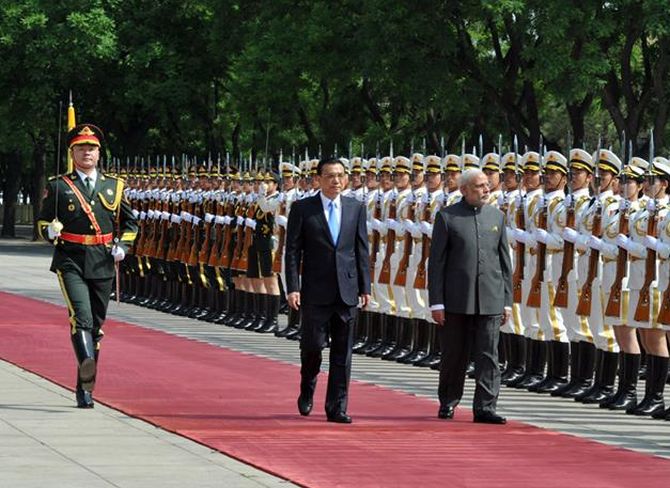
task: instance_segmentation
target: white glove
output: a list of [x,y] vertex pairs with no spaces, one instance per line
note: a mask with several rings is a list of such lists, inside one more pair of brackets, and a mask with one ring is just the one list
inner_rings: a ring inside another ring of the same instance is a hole
[[622,212],[626,211],[629,207],[630,205],[629,201],[623,198],[622,198],[619,203],[619,210]]
[[170,213],[166,211],[162,211],[164,212],[161,212],[161,219],[164,220],[169,220],[170,218]]
[[232,223],[233,219],[232,217],[225,215],[227,216],[223,216],[223,224],[225,225],[229,225]]
[[403,219],[403,221],[401,223],[404,231],[407,232],[411,233],[414,226],[415,225],[414,222],[408,219]]
[[114,262],[119,262],[123,260],[125,256],[125,252],[124,251],[120,246],[116,245],[114,246],[113,246],[111,250],[111,254],[114,258]]
[[183,211],[181,215],[182,220],[186,221],[186,222],[190,223],[193,221],[193,217],[190,213],[186,212]]
[[564,200],[564,204],[565,208],[571,207],[573,198],[572,194],[567,194]]
[[613,259],[617,258],[619,249],[617,246],[608,243],[604,241],[601,244],[601,246],[600,251],[603,256],[608,258]]
[[181,218],[179,215],[173,214],[172,214],[170,219],[172,223],[177,224],[178,224],[181,222]]
[[149,210],[147,213],[147,217],[150,219],[153,219],[154,217],[155,212],[153,210]]
[[192,219],[192,224],[195,226],[199,225],[200,221],[201,223],[201,218],[197,217],[198,216],[193,216]]
[[534,237],[536,241],[541,243],[546,244],[548,236],[548,234],[546,230],[538,228],[539,229],[536,229],[534,233]]
[[246,218],[244,222],[245,224],[245,226],[250,227],[250,228],[255,230],[256,226],[256,222],[255,220],[250,218]]
[[244,225],[245,220],[244,217],[238,215],[236,221],[237,225]]
[[407,226],[407,231],[411,234],[413,238],[417,238],[417,239],[422,237],[422,234],[420,224],[412,223],[411,226]]
[[666,259],[670,258],[670,245],[666,244],[663,242],[659,241],[656,247],[657,255],[659,258]]
[[626,235],[622,234],[618,234],[616,238],[616,242],[618,246],[622,248],[627,250],[628,249],[627,244],[628,246],[629,239]]
[[518,194],[515,198],[515,204],[518,208],[521,205],[522,201],[522,197],[519,195]]
[[653,212],[656,210],[656,206],[655,201],[654,199],[649,199],[647,202],[646,207],[649,212]]
[[380,230],[381,225],[381,221],[377,219],[373,218],[371,220],[371,225],[372,229],[379,232]]
[[135,219],[139,219],[137,218],[140,216],[140,212],[137,210],[136,209],[132,209],[132,212]]
[[562,233],[562,235],[563,239],[569,242],[574,243],[576,242],[580,234],[573,229],[569,227],[565,227]]
[[521,229],[515,228],[512,232],[512,236],[517,242],[524,243],[526,242],[527,233]]
[[502,207],[504,205],[505,201],[504,193],[503,195],[502,193],[498,196],[497,201],[497,203],[499,207]]
[[53,240],[58,237],[59,237],[63,228],[63,224],[61,222],[57,221],[53,221],[48,224],[47,229],[48,239]]
[[215,220],[214,218],[215,224],[223,225],[225,221],[225,220],[224,216],[215,216]]
[[216,216],[210,213],[206,213],[205,216],[205,222],[207,223],[211,223],[214,219],[215,217]]
[[280,226],[286,228],[287,224],[287,217],[282,215],[277,215],[275,218],[275,222]]
[[593,236],[590,236],[587,242],[587,246],[592,249],[598,251],[602,250],[602,244],[603,244],[601,239],[597,237],[592,235]]
[[267,192],[267,184],[265,183],[261,183],[259,186],[259,196],[265,196]]
[[421,233],[429,237],[431,237],[433,228],[432,224],[428,222],[424,221],[422,221],[419,225]]
[[643,242],[644,246],[649,249],[653,251],[657,250],[658,239],[652,236],[648,235],[644,238]]
[[506,226],[505,229],[508,240],[512,239],[513,241],[513,231],[514,229],[512,227]]
[[253,203],[254,199],[254,195],[250,193],[250,194],[247,195],[245,199],[246,199],[246,203],[250,204]]
[[384,222],[385,227],[389,230],[392,230],[397,232],[397,223],[394,219],[386,218]]
[[147,217],[147,213],[145,211],[141,211],[139,214],[140,221],[141,220],[145,220]]

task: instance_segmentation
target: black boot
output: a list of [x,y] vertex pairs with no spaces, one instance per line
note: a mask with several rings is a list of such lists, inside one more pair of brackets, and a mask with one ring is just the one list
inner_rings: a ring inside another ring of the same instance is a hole
[[261,328],[255,331],[262,333],[274,333],[278,328],[278,317],[280,305],[280,295],[266,295],[266,301],[267,305],[266,310],[266,318]]
[[379,348],[367,354],[369,357],[380,358],[389,353],[395,348],[397,337],[397,333],[399,326],[399,317],[389,315],[385,315],[385,321],[386,327],[384,332],[382,335],[382,342]]
[[369,333],[369,320],[370,312],[363,310],[361,310],[358,315],[356,325],[356,333],[353,345],[352,346],[352,352],[356,353],[360,351],[365,345],[368,339]]
[[603,352],[602,370],[599,376],[600,380],[597,390],[588,395],[581,400],[583,404],[591,404],[600,403],[608,400],[615,395],[615,382],[618,368],[619,358],[619,354],[611,352]]
[[546,342],[537,340],[531,340],[531,357],[530,366],[527,370],[522,380],[513,387],[519,389],[527,389],[535,384],[541,382],[544,377],[544,373],[547,360],[547,346]]
[[266,319],[265,314],[267,307],[267,294],[252,293],[252,306],[250,313],[252,317],[251,321],[247,323],[243,329],[253,331],[259,331]]
[[436,324],[431,323],[427,322],[428,327],[427,338],[427,353],[424,358],[417,361],[413,363],[413,366],[422,367],[429,367],[438,356],[438,352],[437,345],[438,341],[437,334],[437,328]]
[[366,349],[364,353],[368,356],[374,357],[373,354],[377,354],[378,351],[385,347],[386,336],[388,333],[388,325],[389,317],[385,314],[380,313],[377,318],[378,322],[378,334],[375,338],[374,342],[369,345]]
[[556,391],[560,388],[568,384],[569,352],[569,342],[552,341],[549,347],[553,350],[552,355],[551,373],[548,376],[549,379],[542,385],[538,385],[535,391],[539,393],[552,393]]
[[411,352],[411,346],[412,330],[413,324],[411,319],[398,317],[397,320],[398,323],[396,337],[396,344],[393,350],[381,357],[385,360],[396,361],[400,358],[405,357]]
[[402,364],[413,364],[427,357],[428,350],[429,324],[424,320],[414,319],[413,334],[414,334],[412,352],[406,357],[398,359],[398,362]]
[[579,369],[577,381],[574,387],[559,395],[564,398],[574,398],[577,396],[584,394],[592,387],[596,361],[599,356],[594,345],[585,341],[581,341],[579,344]]
[[511,356],[511,349],[510,338],[511,334],[501,332],[499,338],[498,353],[499,357],[498,359],[501,375],[501,382],[505,381],[508,373],[509,365],[510,364],[509,359]]
[[523,350],[524,354],[524,362],[525,366],[523,374],[514,379],[510,378],[507,382],[506,385],[510,387],[516,388],[518,384],[525,380],[530,370],[532,362],[533,348],[533,344],[532,340],[524,336],[520,336],[520,341],[522,340],[524,344]]
[[520,378],[525,374],[526,366],[526,338],[520,335],[514,334],[509,334],[508,340],[509,344],[509,354],[507,362],[506,377],[503,383],[507,385],[518,380]]
[[551,396],[560,397],[565,393],[575,388],[579,384],[579,379],[581,350],[579,342],[570,342],[569,351],[569,359],[570,381],[556,390],[551,392]]
[[[592,373],[593,379],[589,378],[590,383],[584,380],[584,385],[589,384],[589,386],[581,389],[582,390],[574,392],[569,396],[575,399],[575,401],[580,401],[587,396],[597,390],[600,380],[600,375],[603,369],[602,365],[604,358],[602,350],[596,349],[591,343],[582,342],[580,345],[585,348],[582,352],[583,355],[587,351],[593,351],[593,371],[587,371],[584,356],[582,356],[581,360],[583,372],[582,379],[586,378],[589,373]],[[588,346],[584,346],[584,344],[588,344]],[[564,397],[568,397],[568,395],[564,395]]]
[[668,358],[647,354],[647,384],[645,398],[634,408],[626,410],[626,413],[641,416],[658,416],[664,411],[665,407],[663,393],[668,370]]
[[632,409],[637,406],[637,395],[636,390],[640,364],[640,354],[635,354],[623,353],[622,372],[617,393],[609,403],[601,404],[601,408],[607,408],[611,410],[623,410]]
[[77,385],[76,395],[77,399],[77,406],[80,408],[93,408],[92,392],[95,386],[96,374],[95,345],[90,331],[84,330],[77,330],[71,337],[72,342],[78,364]]

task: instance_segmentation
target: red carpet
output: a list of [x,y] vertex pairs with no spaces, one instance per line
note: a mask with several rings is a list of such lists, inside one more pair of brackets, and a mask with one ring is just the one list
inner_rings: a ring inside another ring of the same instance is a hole
[[[352,383],[350,409],[355,423],[348,426],[327,424],[323,410],[325,376],[320,379],[313,415],[304,419],[297,414],[295,401],[299,376],[298,367],[118,322],[108,320],[101,360],[101,372],[95,396],[98,401],[187,437],[298,484],[316,487],[352,486],[529,487],[670,487],[670,461],[514,422],[502,427],[472,424],[468,408],[461,409],[452,423],[436,419],[436,402],[364,383]],[[0,293],[0,357],[61,385],[73,388],[75,372],[65,309],[36,300]],[[658,429],[668,429],[662,422]]]

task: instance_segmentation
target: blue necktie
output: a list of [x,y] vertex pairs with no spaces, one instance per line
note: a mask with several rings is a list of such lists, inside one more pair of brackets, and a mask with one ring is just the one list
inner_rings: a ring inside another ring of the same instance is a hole
[[329,204],[329,209],[328,222],[331,235],[334,243],[337,244],[340,229],[340,225],[336,209],[336,206],[332,200]]

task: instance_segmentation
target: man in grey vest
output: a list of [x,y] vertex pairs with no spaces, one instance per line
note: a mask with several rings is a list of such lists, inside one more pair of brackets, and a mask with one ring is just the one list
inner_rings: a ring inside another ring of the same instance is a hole
[[498,354],[499,328],[511,314],[512,300],[512,271],[503,213],[496,208],[487,204],[490,194],[486,175],[480,169],[470,169],[461,174],[460,187],[463,197],[461,201],[440,211],[436,216],[432,237],[428,274],[429,301],[432,315],[439,327],[442,356],[438,392],[440,406],[438,418],[451,419],[463,393],[466,367],[471,349],[475,362],[476,389],[473,402],[474,422],[504,424],[506,419],[496,414],[496,406],[500,385]]

